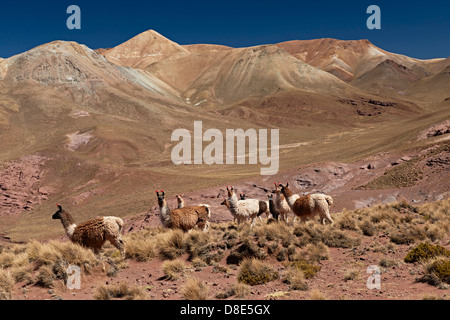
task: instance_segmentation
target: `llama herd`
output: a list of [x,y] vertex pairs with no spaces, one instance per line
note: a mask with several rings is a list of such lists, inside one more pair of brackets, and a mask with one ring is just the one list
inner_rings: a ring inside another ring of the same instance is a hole
[[[240,194],[238,199],[235,188],[226,186],[227,196],[221,204],[227,207],[234,219],[239,224],[246,221],[250,221],[250,228],[254,226],[256,217],[260,219],[263,214],[271,221],[283,221],[288,222],[288,217],[291,211],[294,215],[294,223],[297,217],[303,222],[318,215],[322,224],[328,222],[333,223],[329,210],[334,201],[331,196],[319,193],[310,194],[301,196],[292,192],[288,184],[274,183],[276,191],[268,194],[268,200],[247,199],[245,194]],[[69,239],[73,242],[93,250],[97,255],[106,241],[110,241],[120,252],[123,258],[125,255],[125,249],[121,234],[124,222],[121,218],[109,216],[96,218],[79,225],[76,224],[72,216],[58,204],[58,210],[51,218],[60,220]],[[164,190],[156,191],[161,223],[164,227],[172,229],[180,229],[186,232],[197,229],[207,232],[210,226],[211,206],[207,204],[201,204],[187,207],[181,195],[176,195],[177,201],[177,208],[171,210],[166,202]]]

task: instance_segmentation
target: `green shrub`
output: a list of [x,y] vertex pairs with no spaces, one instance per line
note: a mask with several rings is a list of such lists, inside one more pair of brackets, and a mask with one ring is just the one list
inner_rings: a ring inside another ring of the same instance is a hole
[[424,242],[419,244],[408,252],[408,253],[404,259],[405,262],[410,263],[427,260],[434,257],[439,256],[445,256],[450,257],[450,251],[443,247],[439,245],[432,245],[428,243]]
[[232,249],[226,260],[228,264],[238,264],[245,259],[249,258],[253,258],[264,259],[267,255],[264,250],[260,248],[249,239],[245,239],[242,244]]
[[441,259],[439,259],[435,261],[429,266],[428,270],[436,275],[438,279],[445,283],[450,284],[450,261],[449,259],[445,260]]
[[448,289],[448,284],[450,284],[450,259],[440,256],[436,258],[432,258],[429,262],[428,260],[424,265],[424,271],[425,271],[424,275],[417,280],[420,282],[424,282],[437,287],[441,289]]
[[313,264],[304,260],[297,260],[292,262],[291,261],[290,265],[292,268],[296,268],[302,271],[306,279],[308,279],[312,278],[320,271],[321,267]]
[[264,284],[274,280],[278,278],[279,276],[278,272],[273,269],[270,265],[261,261],[257,259],[253,258],[254,259],[247,259],[242,262],[240,270],[238,276],[238,281],[252,286],[257,285]]

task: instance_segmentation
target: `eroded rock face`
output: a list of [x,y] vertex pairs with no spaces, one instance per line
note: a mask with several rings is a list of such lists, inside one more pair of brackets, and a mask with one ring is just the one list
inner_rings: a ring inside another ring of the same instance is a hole
[[429,128],[421,132],[418,137],[417,140],[421,140],[433,137],[444,135],[450,133],[450,119],[432,126]]
[[9,215],[18,214],[26,210],[32,210],[34,205],[38,204],[47,199],[53,191],[52,187],[38,186],[43,177],[42,167],[46,160],[46,158],[34,155],[23,157],[7,165],[5,168],[0,170],[0,215]]

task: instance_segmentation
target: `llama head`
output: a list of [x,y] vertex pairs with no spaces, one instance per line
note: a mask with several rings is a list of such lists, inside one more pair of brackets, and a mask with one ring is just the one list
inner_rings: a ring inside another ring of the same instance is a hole
[[240,195],[240,200],[245,200],[246,199],[246,195],[243,193],[238,195]]
[[[275,188],[275,192],[276,194],[280,194],[281,193],[282,185],[282,184],[275,182],[274,181]],[[288,183],[287,184],[288,186]]]
[[228,193],[228,197],[231,198],[234,194],[235,196],[235,192],[238,190],[232,187],[233,186],[229,187],[227,186],[226,188]]
[[164,190],[159,191],[161,192],[157,191],[156,192],[156,193],[158,201],[159,206],[163,206],[165,202],[165,194]]
[[273,194],[270,193],[267,195],[268,197],[269,202],[271,200],[273,200]]
[[181,203],[183,200],[181,195],[176,195],[176,196],[178,203]]
[[290,189],[289,188],[289,184],[287,181],[286,185],[282,186],[284,185],[280,183],[278,185],[280,189],[282,194],[287,198],[292,195],[292,193]]
[[52,219],[62,219],[62,215],[61,215],[63,211],[62,206],[59,204],[57,204],[58,211],[56,212],[52,215]]

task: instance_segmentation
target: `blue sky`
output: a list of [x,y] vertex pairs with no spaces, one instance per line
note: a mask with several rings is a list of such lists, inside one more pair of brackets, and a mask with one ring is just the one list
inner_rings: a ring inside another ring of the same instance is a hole
[[[3,2],[0,14],[0,57],[6,58],[54,40],[70,40],[85,44],[93,49],[115,46],[148,29],[153,29],[170,39],[180,44],[207,43],[240,47],[294,40],[322,38],[326,37],[347,40],[368,39],[376,45],[388,51],[424,59],[450,56],[450,1],[380,0],[309,1],[265,0],[186,0],[182,1],[156,0],[89,0],[36,0],[34,1],[13,1]],[[366,26],[366,21],[369,16],[366,12],[367,7],[372,4],[378,5],[381,9],[381,30],[369,30]],[[66,26],[66,21],[69,16],[66,12],[67,7],[73,4],[81,8],[81,30],[69,30]]]

